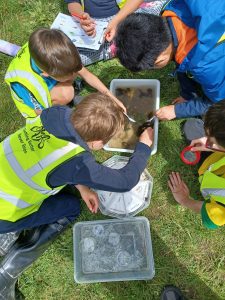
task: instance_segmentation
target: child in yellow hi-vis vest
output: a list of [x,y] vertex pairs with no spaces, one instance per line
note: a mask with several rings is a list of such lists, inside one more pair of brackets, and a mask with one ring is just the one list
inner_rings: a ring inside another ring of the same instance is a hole
[[[0,253],[6,254],[0,264],[0,299],[14,299],[16,281],[23,271],[31,265],[49,246],[52,241],[63,232],[71,222],[75,221],[80,211],[80,198],[82,198],[91,212],[96,214],[99,204],[98,195],[91,189],[97,189],[121,193],[129,191],[136,185],[146,165],[151,152],[151,148],[154,132],[153,128],[147,128],[140,136],[134,152],[127,165],[120,169],[112,169],[96,162],[91,150],[99,150],[116,134],[124,128],[124,115],[120,107],[106,96],[99,93],[87,95],[74,111],[66,106],[56,106],[43,110],[40,116],[33,119],[28,119],[25,126],[12,134],[0,143],[0,241]],[[81,194],[71,194],[63,188],[68,184],[73,185]],[[9,247],[5,247],[3,242],[6,241],[6,234],[10,241]],[[19,241],[15,240],[19,234]]]
[[205,201],[197,201],[191,198],[190,197],[188,188],[178,172],[171,172],[168,183],[175,200],[183,206],[188,208],[198,213],[201,213],[203,225],[208,228],[214,229],[225,224],[225,100],[222,100],[209,108],[205,116],[205,120],[204,124],[206,136],[192,141],[191,145],[193,146],[192,151],[216,151],[206,158],[198,171],[199,175],[200,189],[203,197]]
[[40,114],[43,109],[48,108],[55,104],[62,105],[68,104],[74,97],[73,81],[78,76],[82,77],[85,81],[100,92],[109,96],[115,101],[124,109],[125,109],[121,102],[113,96],[106,86],[94,75],[83,66],[78,52],[71,40],[60,30],[43,28],[37,30],[31,34],[29,41],[19,51],[10,64],[5,76],[5,80],[10,87],[11,93],[17,107],[25,118],[34,117],[38,114]]

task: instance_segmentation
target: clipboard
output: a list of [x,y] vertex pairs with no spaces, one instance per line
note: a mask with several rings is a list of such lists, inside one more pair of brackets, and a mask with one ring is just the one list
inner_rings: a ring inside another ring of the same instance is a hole
[[62,14],[64,13],[59,13],[53,23],[52,22],[51,28],[58,29],[62,31],[69,37],[76,47],[81,48],[87,49],[98,50],[102,44],[104,39],[104,34],[106,27],[107,29],[108,22],[103,21],[95,20],[96,24],[96,36],[94,37],[89,37],[81,27],[79,21],[72,17],[68,15]]

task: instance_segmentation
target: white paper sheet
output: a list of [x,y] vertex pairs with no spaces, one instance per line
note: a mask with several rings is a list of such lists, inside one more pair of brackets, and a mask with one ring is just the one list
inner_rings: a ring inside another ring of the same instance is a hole
[[109,22],[105,22],[96,20],[96,36],[94,37],[89,37],[80,26],[80,25],[79,21],[72,17],[64,14],[63,13],[59,13],[53,23],[51,27],[51,28],[58,29],[64,32],[72,41],[75,45],[76,47],[85,48],[96,50],[98,50],[100,47],[103,41],[103,37],[104,31],[106,28]]

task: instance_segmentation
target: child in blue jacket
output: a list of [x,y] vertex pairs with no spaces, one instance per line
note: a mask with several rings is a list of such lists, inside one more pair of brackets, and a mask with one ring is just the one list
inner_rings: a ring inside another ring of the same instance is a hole
[[[165,66],[172,60],[176,63],[176,73],[181,86],[181,97],[173,101],[171,105],[166,106],[160,109],[156,113],[157,117],[162,120],[170,120],[176,118],[191,117],[204,114],[211,105],[225,98],[225,31],[225,1],[216,2],[211,0],[204,3],[200,0],[171,0],[164,8],[161,16],[134,14],[127,17],[118,27],[116,40],[117,54],[122,64],[129,69],[135,71],[148,70],[154,68],[161,68]],[[135,47],[139,43],[142,47]]]

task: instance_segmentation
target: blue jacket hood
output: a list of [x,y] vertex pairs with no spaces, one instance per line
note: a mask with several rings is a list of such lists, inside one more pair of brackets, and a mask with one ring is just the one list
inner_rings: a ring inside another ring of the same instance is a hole
[[90,151],[89,147],[88,146],[82,139],[76,131],[72,124],[70,120],[71,114],[73,110],[68,107],[64,106],[54,106],[43,110],[40,117],[43,125],[46,130],[58,138],[61,139],[71,142],[75,144],[78,144],[85,149],[85,150]]

